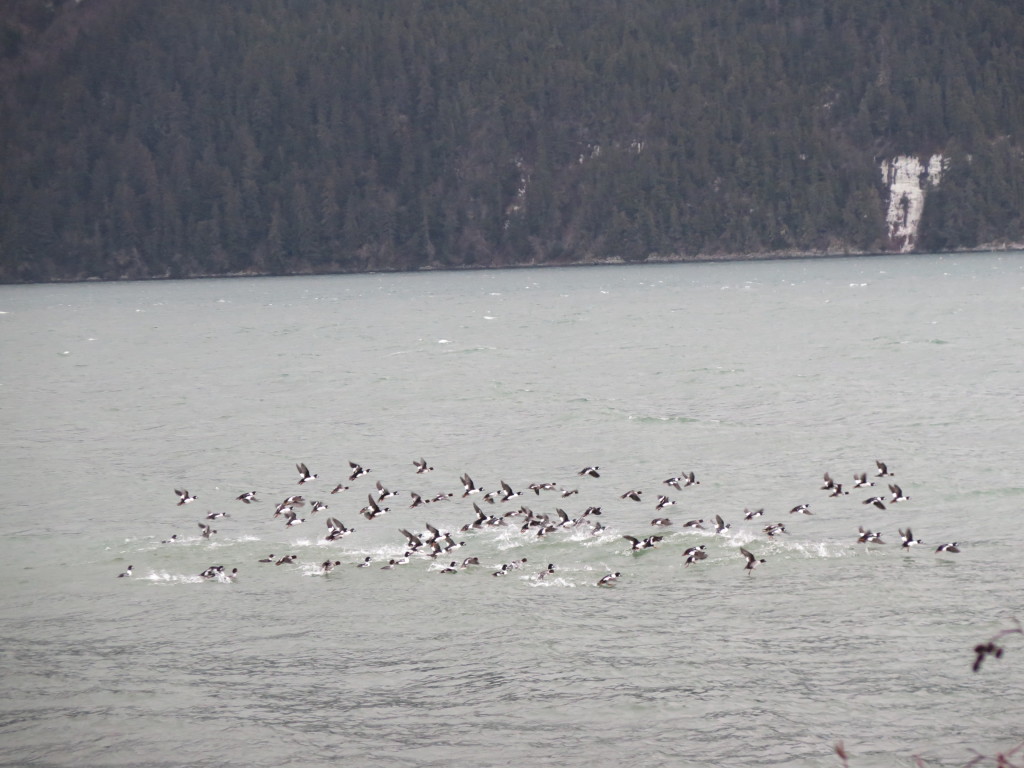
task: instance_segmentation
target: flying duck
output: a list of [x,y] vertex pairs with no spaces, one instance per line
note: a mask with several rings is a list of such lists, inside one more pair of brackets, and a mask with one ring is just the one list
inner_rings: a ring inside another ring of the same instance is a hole
[[258,501],[255,497],[257,492],[253,491],[250,491],[242,494],[237,497],[235,499],[243,502],[247,504]]
[[744,548],[740,547],[740,552],[747,560],[745,567],[749,575],[756,566],[767,561],[764,559],[758,559],[750,552]]
[[349,465],[352,470],[349,477],[349,481],[353,481],[359,477],[364,476],[373,470],[365,468],[358,464],[351,461],[349,461]]
[[620,572],[613,572],[615,573],[610,573],[604,576],[597,582],[597,586],[603,586],[601,587],[611,586],[615,584],[620,576]]
[[416,474],[423,474],[434,470],[433,466],[428,466],[426,460],[421,457],[419,460],[414,460],[413,463],[416,467]]
[[133,576],[133,565],[129,565],[124,572],[118,574],[118,578],[127,578]]
[[577,476],[589,476],[595,478],[601,477],[598,471],[601,468],[598,466],[589,466],[583,468],[577,472]]
[[300,463],[295,465],[297,470],[300,474],[300,478],[298,484],[304,484],[312,481],[318,478],[318,474],[312,474],[304,463]]
[[855,482],[853,487],[856,488],[872,486],[874,485],[874,482],[868,480],[866,471],[862,473],[854,475]]
[[916,545],[925,543],[922,540],[914,539],[911,529],[908,527],[905,532],[901,529],[899,529],[899,533],[902,539],[902,548],[909,548]]
[[177,494],[179,498],[178,505],[179,506],[190,503],[196,500],[197,496],[190,495],[187,490],[181,490],[175,489],[175,494]]
[[910,500],[909,496],[904,495],[900,487],[894,484],[890,484],[889,487],[891,494],[890,503],[895,503]]
[[940,552],[959,553],[960,551],[958,542],[952,542],[939,545],[934,552],[938,553]]

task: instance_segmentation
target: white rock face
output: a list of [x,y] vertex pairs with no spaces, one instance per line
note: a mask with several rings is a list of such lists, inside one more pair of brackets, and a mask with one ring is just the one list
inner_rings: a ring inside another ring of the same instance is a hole
[[889,187],[889,204],[886,218],[890,240],[897,246],[900,252],[911,252],[916,244],[919,226],[925,203],[926,192],[929,187],[937,187],[941,180],[945,159],[941,154],[930,156],[923,164],[919,158],[905,155],[882,161],[881,167],[884,183]]

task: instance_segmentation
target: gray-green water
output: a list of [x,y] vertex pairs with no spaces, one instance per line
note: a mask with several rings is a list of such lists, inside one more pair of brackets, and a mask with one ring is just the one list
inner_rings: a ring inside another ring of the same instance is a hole
[[[1006,654],[972,674],[973,646],[1021,618],[1021,507],[1024,500],[1024,255],[980,254],[522,271],[14,287],[0,288],[0,504],[0,663],[0,764],[14,766],[543,766],[838,765],[832,745],[842,739],[854,765],[962,764],[1024,739],[1024,637],[1005,637]],[[539,537],[512,524],[463,533],[476,500],[489,515],[527,507],[540,514],[602,506],[603,533],[584,525]],[[467,543],[452,554],[381,570],[427,522]],[[294,492],[330,505],[293,528],[273,516],[275,504]],[[466,472],[488,491],[505,481],[526,495],[494,506],[460,494]],[[378,480],[403,494],[383,502],[391,511],[370,521],[359,514]],[[911,499],[880,510],[860,502],[895,481]],[[719,514],[732,525],[726,535],[682,529],[682,521]],[[633,555],[623,535],[665,535],[658,548]],[[328,515],[357,530],[338,542],[324,541]],[[235,583],[198,577],[211,564],[240,569]],[[701,484],[676,491],[661,481],[692,469]],[[819,488],[826,470],[851,492],[835,499]],[[856,543],[860,525],[885,533],[884,547]],[[207,541],[197,525],[210,512],[228,512]],[[456,496],[410,510],[410,492]],[[897,530],[909,526],[925,545],[902,551]],[[482,564],[449,576],[440,568],[470,555]],[[527,490],[536,481],[580,490],[573,496]],[[686,567],[681,552],[705,544],[709,559]],[[768,561],[748,576],[739,546]],[[298,555],[295,565],[259,564],[269,553]],[[526,557],[524,568],[495,579],[500,565]],[[769,540],[762,528],[783,521],[790,533]],[[876,458],[887,461],[896,478],[874,478]],[[877,485],[853,490],[853,474],[865,471]],[[321,477],[299,487],[298,461]],[[178,507],[174,489],[189,489],[198,501]],[[935,545],[956,540],[961,554],[935,554]],[[349,460],[373,469],[349,483]],[[622,572],[615,588],[597,588],[601,575]],[[418,476],[412,462],[422,456],[436,469]],[[575,474],[592,463],[602,467],[598,480]],[[235,496],[256,489],[260,503],[243,505]],[[765,517],[745,522],[742,510],[759,506]],[[661,531],[649,526],[656,515],[676,521]],[[639,504],[619,497],[633,487],[644,492]],[[327,577],[318,568],[328,558],[342,563]],[[677,503],[656,512],[660,492]],[[814,516],[788,512],[808,501]]]

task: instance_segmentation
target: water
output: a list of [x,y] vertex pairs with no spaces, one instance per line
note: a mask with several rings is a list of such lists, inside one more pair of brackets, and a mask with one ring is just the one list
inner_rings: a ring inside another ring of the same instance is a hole
[[[832,746],[843,740],[854,765],[958,765],[1024,740],[1024,637],[1007,635],[1005,655],[972,674],[973,646],[1024,617],[1020,598],[1024,387],[1024,256],[977,255],[0,288],[0,458],[3,466],[0,764],[14,766],[528,766],[839,765]],[[527,505],[538,514],[602,506],[603,533],[583,526],[539,538],[513,525],[459,533],[474,517],[473,500],[491,515]],[[406,548],[400,528],[422,533],[428,521],[467,544],[448,555],[381,570]],[[272,516],[277,502],[297,492],[330,505],[291,529]],[[461,496],[464,471],[488,491],[504,480],[525,496],[493,505]],[[383,502],[392,511],[371,521],[358,514],[378,480],[403,495]],[[911,499],[881,511],[859,502],[896,481]],[[878,458],[897,473],[868,489],[851,489],[854,472],[873,471]],[[732,524],[726,535],[682,529],[681,522],[717,514]],[[409,509],[409,491],[456,494],[451,501]],[[657,548],[633,555],[623,535],[665,535]],[[197,574],[216,563],[240,570],[237,581],[201,579]],[[325,542],[327,515],[356,529],[340,542]],[[210,511],[229,512],[208,541],[196,525]],[[701,483],[676,492],[661,481],[692,469]],[[884,531],[886,546],[855,543],[859,525]],[[835,499],[819,488],[826,470],[851,492]],[[482,565],[447,576],[439,569],[472,554]],[[897,529],[908,526],[926,545],[901,551]],[[701,543],[710,558],[687,568],[680,552]],[[528,491],[532,482],[553,482],[579,495]],[[747,575],[741,545],[768,561]],[[269,553],[299,555],[294,565],[259,564]],[[790,533],[769,540],[761,530],[770,522],[784,522]],[[597,579],[613,570],[623,574],[615,588],[597,588]],[[525,556],[527,565],[500,579],[491,573]],[[960,555],[937,555],[935,545],[961,541]],[[321,477],[299,487],[298,461]],[[179,508],[173,489],[188,489],[198,500]],[[373,469],[349,483],[349,460]],[[418,476],[412,462],[422,456],[437,469]],[[256,489],[260,503],[244,506],[235,496]],[[656,531],[648,521],[664,514],[676,524]],[[328,557],[342,563],[325,577],[318,565]],[[644,491],[640,504],[619,497],[632,487]],[[758,507],[766,516],[744,522],[743,509]],[[678,503],[656,512],[660,492]],[[787,512],[809,501],[813,517]],[[599,479],[575,474],[600,464]]]

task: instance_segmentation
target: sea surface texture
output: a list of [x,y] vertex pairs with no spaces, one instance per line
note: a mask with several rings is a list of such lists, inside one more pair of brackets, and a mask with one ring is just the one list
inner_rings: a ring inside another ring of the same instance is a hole
[[[833,745],[843,742],[852,766],[961,765],[1024,740],[1024,635],[1006,634],[976,672],[974,647],[1023,620],[1024,392],[1024,255],[1006,253],[441,273],[0,287],[0,585],[0,765],[42,768],[360,766],[408,768],[463,766],[839,766]],[[294,526],[276,507],[298,493]],[[352,532],[328,542],[330,517]],[[881,532],[883,544],[858,542],[862,529]],[[697,482],[677,488],[663,482],[692,472]],[[705,559],[686,562],[689,547],[704,547]],[[629,537],[662,539],[636,551]],[[319,477],[300,485],[299,463]],[[464,475],[483,491],[464,497]],[[900,529],[924,543],[902,547]],[[843,491],[824,490],[826,471]],[[353,480],[351,462],[371,471]]]

